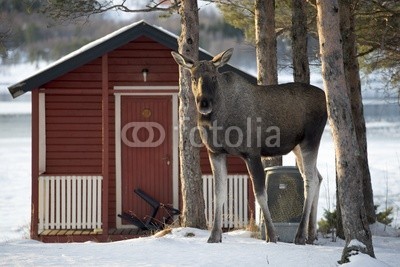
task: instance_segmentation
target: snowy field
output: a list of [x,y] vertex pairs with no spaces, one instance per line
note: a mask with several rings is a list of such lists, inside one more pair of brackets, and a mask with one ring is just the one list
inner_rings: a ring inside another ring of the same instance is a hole
[[[296,246],[284,243],[271,244],[249,237],[250,233],[243,231],[236,231],[224,234],[222,244],[206,244],[209,232],[195,229],[177,228],[172,233],[159,238],[150,237],[111,243],[95,243],[45,244],[35,241],[29,240],[31,172],[30,104],[19,100],[11,103],[0,99],[0,266],[84,265],[119,266],[212,266],[216,265],[225,266],[309,266],[336,266],[344,245],[343,241],[332,242],[328,239],[320,238],[317,245]],[[393,224],[397,229],[400,225],[399,211],[400,203],[400,117],[396,116],[385,121],[386,111],[381,109],[381,120],[375,117],[367,118],[369,161],[375,200],[375,204],[379,204],[382,211],[386,204],[394,208],[394,220]],[[374,225],[374,244],[377,261],[363,255],[354,257],[348,266],[400,266],[400,243],[399,232],[386,230],[378,225]],[[335,179],[333,143],[327,126],[322,140],[318,162],[318,167],[324,178],[320,193],[319,218],[323,215],[324,209],[334,210],[336,204],[335,197]],[[0,91],[4,92],[4,84],[16,80],[0,73]],[[293,155],[284,157],[284,165],[294,165]]]

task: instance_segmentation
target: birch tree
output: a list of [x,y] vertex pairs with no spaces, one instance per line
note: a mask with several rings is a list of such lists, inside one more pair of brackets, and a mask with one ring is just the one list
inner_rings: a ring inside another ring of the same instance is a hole
[[335,146],[336,168],[338,185],[339,203],[342,213],[342,219],[346,243],[342,253],[341,262],[344,263],[349,261],[349,257],[355,253],[366,253],[374,258],[374,252],[372,244],[372,237],[367,220],[363,199],[362,180],[362,171],[359,163],[360,155],[354,123],[351,114],[351,105],[347,93],[347,87],[344,69],[343,60],[342,43],[339,28],[340,24],[338,0],[317,0],[317,25],[320,42],[320,49],[322,64],[322,68],[323,82],[327,98],[328,120],[331,127]]

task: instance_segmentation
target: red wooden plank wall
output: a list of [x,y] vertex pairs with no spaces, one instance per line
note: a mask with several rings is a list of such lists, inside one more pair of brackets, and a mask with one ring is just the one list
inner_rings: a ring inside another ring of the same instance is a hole
[[[167,85],[177,86],[179,77],[178,66],[171,56],[170,49],[146,37],[139,37],[139,38],[109,53],[109,70],[110,90],[115,86],[169,86]],[[148,69],[147,82],[143,81],[142,69]]]
[[101,174],[102,155],[101,138],[101,120],[101,58],[94,61],[60,77],[50,82],[44,86],[46,94],[46,174]]

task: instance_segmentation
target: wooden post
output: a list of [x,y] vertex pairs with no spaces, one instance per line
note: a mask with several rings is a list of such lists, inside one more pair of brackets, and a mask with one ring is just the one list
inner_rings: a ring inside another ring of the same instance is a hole
[[39,92],[37,88],[32,90],[32,100],[31,128],[32,132],[31,135],[32,139],[31,141],[32,149],[31,156],[32,154],[31,171],[32,182],[31,211],[31,226],[30,235],[32,239],[38,239],[38,200],[39,197],[38,192],[38,188],[39,166],[39,119]]
[[108,236],[108,214],[109,178],[109,107],[108,76],[108,54],[102,55],[102,174],[103,178],[102,187],[102,221],[103,225],[102,227],[104,236]]

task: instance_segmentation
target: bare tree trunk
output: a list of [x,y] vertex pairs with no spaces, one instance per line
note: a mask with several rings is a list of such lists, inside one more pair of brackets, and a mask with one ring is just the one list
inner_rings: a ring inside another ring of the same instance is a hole
[[362,173],[359,159],[360,155],[358,148],[357,138],[355,129],[351,114],[351,105],[347,93],[347,89],[343,63],[343,57],[341,39],[339,28],[340,24],[338,0],[317,0],[318,20],[318,30],[320,41],[320,51],[322,59],[322,71],[324,86],[327,97],[328,118],[332,131],[335,147],[338,188],[341,212],[344,231],[346,239],[346,244],[343,250],[341,262],[348,262],[351,255],[357,251],[368,254],[374,258],[374,252],[372,244],[372,237],[366,215],[363,198],[362,181]]
[[360,154],[360,164],[362,168],[364,203],[366,210],[368,222],[373,224],[376,220],[376,216],[375,212],[372,187],[368,161],[367,143],[366,130],[361,91],[361,86],[357,53],[355,29],[355,22],[353,1],[349,0],[339,0],[340,8],[341,28],[341,33],[343,44],[344,67],[348,90],[351,103],[351,108]]
[[[197,117],[194,98],[191,88],[190,72],[180,67],[179,116],[179,145],[181,190],[183,202],[182,213],[182,225],[186,227],[193,227],[202,229],[206,229],[205,211],[205,207],[203,195],[203,184],[200,166],[200,149],[193,146],[190,137],[190,131],[197,127],[197,121],[193,118]],[[186,0],[181,2],[181,6],[179,10],[181,17],[181,34],[178,42],[179,46],[179,53],[195,60],[198,60],[199,38],[199,24],[197,0]],[[197,143],[201,142],[197,130],[195,136],[197,140],[193,140]]]
[[275,0],[256,0],[255,7],[256,52],[257,67],[258,73],[258,84],[263,85],[278,84],[277,67],[277,56],[276,52],[277,50],[275,26]]
[[[256,46],[256,54],[258,77],[258,85],[270,85],[278,83],[277,66],[277,45],[275,27],[275,0],[256,0],[255,7],[255,24]],[[275,157],[273,158],[263,159],[263,163],[264,167],[273,166],[282,166],[282,157]]]
[[297,82],[310,83],[310,74],[308,57],[307,50],[307,23],[306,4],[306,0],[292,0],[292,26],[291,30],[292,44],[293,70],[294,81]]
[[336,171],[336,204],[337,202],[336,210],[337,214],[336,229],[336,236],[344,240],[346,238],[344,232],[342,218],[342,214],[340,206],[339,193],[338,186],[339,182],[338,181],[338,176]]
[[[277,66],[277,47],[275,27],[275,0],[256,0],[255,7],[255,28],[257,71],[257,81],[259,85],[270,85],[278,83]],[[282,164],[282,157],[272,157],[270,158],[263,158],[262,163],[264,167],[281,166]],[[266,233],[265,221],[262,215],[261,222],[261,238],[264,240],[268,240],[268,233]]]

